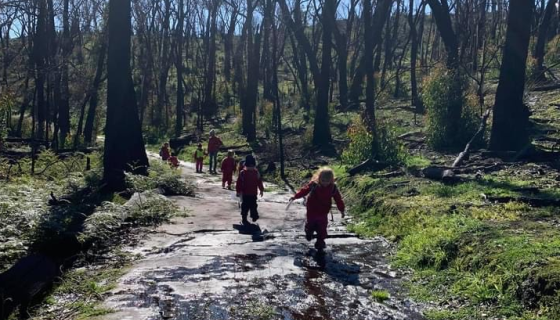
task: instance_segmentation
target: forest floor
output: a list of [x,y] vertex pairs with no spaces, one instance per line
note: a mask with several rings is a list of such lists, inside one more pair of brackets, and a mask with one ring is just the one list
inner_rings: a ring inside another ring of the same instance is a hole
[[392,268],[386,258],[393,247],[382,238],[361,239],[348,232],[337,214],[329,227],[328,249],[326,255],[318,255],[312,244],[306,241],[303,232],[305,209],[298,200],[286,210],[289,193],[273,184],[265,183],[265,196],[258,201],[260,219],[249,226],[241,225],[238,204],[231,191],[221,188],[220,176],[205,174],[195,174],[193,164],[182,163],[181,170],[186,179],[196,182],[196,197],[171,197],[177,205],[190,211],[189,217],[173,218],[170,224],[164,224],[145,237],[138,245],[124,249],[142,257],[129,267],[114,289],[107,296],[102,306],[116,311],[95,319],[308,319],[422,319],[420,306],[409,299],[401,286],[402,278],[408,276],[401,271]]

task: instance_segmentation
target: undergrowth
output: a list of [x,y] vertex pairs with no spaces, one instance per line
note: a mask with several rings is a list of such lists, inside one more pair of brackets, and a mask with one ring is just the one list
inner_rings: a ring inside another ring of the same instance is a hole
[[[382,179],[367,176],[347,177],[340,178],[341,190],[345,191],[346,201],[355,204],[351,209],[355,219],[350,229],[363,236],[383,235],[397,243],[397,251],[393,259],[396,265],[416,269],[410,291],[414,298],[432,302],[441,307],[428,310],[425,315],[430,319],[479,319],[487,317],[514,319],[558,319],[560,315],[560,232],[553,222],[560,210],[552,207],[534,208],[524,203],[515,201],[502,204],[490,203],[484,199],[488,195],[519,197],[523,195],[523,187],[539,183],[546,185],[547,181],[541,178],[535,180],[513,176],[506,172],[471,181],[450,185],[408,177],[404,178]],[[545,189],[539,197],[547,198],[550,191]]]

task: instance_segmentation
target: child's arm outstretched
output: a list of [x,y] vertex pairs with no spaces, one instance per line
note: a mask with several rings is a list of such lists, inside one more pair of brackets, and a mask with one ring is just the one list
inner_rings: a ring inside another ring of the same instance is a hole
[[304,187],[297,192],[294,196],[290,197],[290,201],[296,200],[297,199],[302,198],[306,196],[310,193],[311,189],[312,183],[310,183]]

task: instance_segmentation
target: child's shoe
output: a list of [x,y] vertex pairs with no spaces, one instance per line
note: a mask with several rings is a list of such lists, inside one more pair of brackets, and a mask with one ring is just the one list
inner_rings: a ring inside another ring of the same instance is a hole
[[253,216],[251,217],[253,222],[256,222],[259,218],[259,216],[257,215],[255,216]]

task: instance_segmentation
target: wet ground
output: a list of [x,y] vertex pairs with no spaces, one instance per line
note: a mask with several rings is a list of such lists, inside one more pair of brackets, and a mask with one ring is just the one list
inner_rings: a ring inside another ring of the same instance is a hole
[[[129,250],[142,256],[119,281],[116,289],[106,298],[104,305],[116,311],[96,319],[108,320],[149,319],[178,319],[183,320],[206,319],[281,319],[288,320],[405,319],[421,319],[420,306],[409,299],[401,288],[402,271],[392,269],[386,260],[390,250],[388,243],[382,238],[366,240],[360,239],[347,232],[337,211],[329,227],[326,255],[318,255],[311,242],[307,242],[303,233],[305,209],[301,202],[296,202],[286,210],[289,193],[265,182],[265,196],[258,199],[260,218],[254,225],[242,227],[237,201],[231,191],[222,189],[220,175],[195,174],[192,164],[182,163],[182,173],[197,184],[196,197],[172,197],[176,203],[190,212],[190,217],[178,218],[148,235],[140,245]],[[390,297],[382,303],[371,298],[371,291],[388,291]]]

